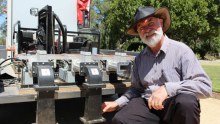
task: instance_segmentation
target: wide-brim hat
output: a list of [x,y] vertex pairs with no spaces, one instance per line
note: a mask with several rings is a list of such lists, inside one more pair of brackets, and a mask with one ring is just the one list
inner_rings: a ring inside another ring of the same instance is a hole
[[134,18],[134,22],[133,25],[129,26],[131,27],[129,29],[128,27],[127,34],[136,36],[138,35],[137,28],[137,23],[149,17],[156,17],[162,19],[163,19],[163,32],[166,32],[169,28],[171,23],[170,14],[168,8],[164,7],[162,7],[156,10],[155,8],[148,6],[144,6],[146,7],[139,7],[136,11]]

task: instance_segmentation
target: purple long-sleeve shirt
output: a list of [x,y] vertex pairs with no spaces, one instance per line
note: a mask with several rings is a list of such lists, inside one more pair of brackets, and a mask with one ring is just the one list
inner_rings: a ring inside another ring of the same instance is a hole
[[162,85],[165,85],[168,96],[171,97],[176,95],[180,93],[190,94],[194,95],[198,98],[205,98],[211,96],[212,92],[212,83],[207,75],[204,71],[193,52],[188,46],[183,43],[170,39],[165,35],[164,41],[160,50],[157,55],[153,54],[147,46],[135,59],[132,76],[131,87],[126,93],[116,100],[120,107],[121,107],[127,104],[131,98],[141,96],[147,99],[151,94],[151,93],[157,89]]

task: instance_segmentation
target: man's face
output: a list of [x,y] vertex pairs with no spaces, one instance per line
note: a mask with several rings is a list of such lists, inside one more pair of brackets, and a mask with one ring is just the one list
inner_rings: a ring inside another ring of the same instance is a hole
[[161,39],[163,35],[162,25],[163,21],[164,20],[154,17],[151,17],[147,18],[141,21],[137,24],[137,30],[140,37],[142,41],[150,47],[154,47],[158,44]]

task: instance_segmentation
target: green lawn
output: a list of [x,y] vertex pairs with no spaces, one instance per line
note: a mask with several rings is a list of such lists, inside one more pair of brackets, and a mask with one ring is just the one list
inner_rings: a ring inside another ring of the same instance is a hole
[[213,91],[218,92],[220,92],[220,64],[215,64],[217,63],[213,64],[208,63],[210,64],[208,64],[202,63],[202,66],[206,72],[209,76],[212,81],[213,85]]

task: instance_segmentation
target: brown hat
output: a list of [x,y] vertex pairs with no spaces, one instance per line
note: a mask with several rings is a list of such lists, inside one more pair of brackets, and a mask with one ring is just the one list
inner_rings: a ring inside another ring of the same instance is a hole
[[162,7],[156,10],[155,9],[155,8],[148,6],[144,6],[146,7],[139,7],[136,11],[134,18],[134,24],[127,30],[127,34],[136,36],[138,35],[137,28],[137,23],[144,19],[148,17],[156,17],[162,19],[163,19],[163,31],[165,32],[169,29],[171,22],[169,11],[166,7]]

